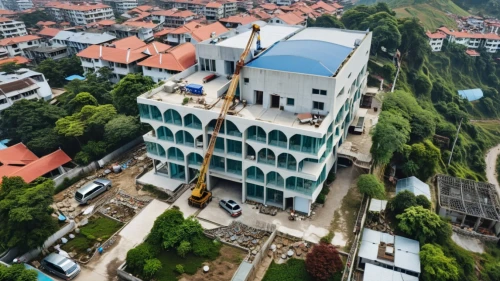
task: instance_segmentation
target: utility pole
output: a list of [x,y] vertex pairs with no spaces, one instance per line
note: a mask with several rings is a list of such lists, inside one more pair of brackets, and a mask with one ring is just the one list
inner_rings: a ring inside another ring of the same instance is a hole
[[401,66],[401,56],[399,50],[396,50],[395,56],[393,58],[393,62],[395,57],[396,58],[397,70],[397,72],[395,76],[394,80],[392,84],[391,91],[391,93],[394,92],[395,87],[399,74]]
[[457,131],[456,135],[452,148],[448,163],[448,167],[450,165],[454,149],[455,145],[459,135],[459,133],[461,126],[463,118],[461,118]]

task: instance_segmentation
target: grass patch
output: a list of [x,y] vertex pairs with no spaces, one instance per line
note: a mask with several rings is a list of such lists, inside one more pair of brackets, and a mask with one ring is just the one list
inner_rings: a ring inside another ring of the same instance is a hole
[[[289,259],[286,263],[278,264],[273,261],[267,271],[262,281],[277,281],[275,280],[284,281],[314,281],[315,279],[309,275],[306,269],[305,261],[300,259]],[[330,281],[340,281],[342,276],[341,272],[336,272],[333,277],[328,280]]]
[[158,199],[162,200],[166,200],[170,198],[170,196],[165,192],[152,185],[148,184],[147,184],[143,186],[142,190],[150,193],[157,197]]
[[97,217],[89,222],[88,224],[80,228],[80,233],[76,235],[77,236],[61,247],[66,251],[70,251],[85,252],[89,248],[90,248],[99,240],[104,241],[121,228],[123,224],[114,220],[110,219],[106,217]]

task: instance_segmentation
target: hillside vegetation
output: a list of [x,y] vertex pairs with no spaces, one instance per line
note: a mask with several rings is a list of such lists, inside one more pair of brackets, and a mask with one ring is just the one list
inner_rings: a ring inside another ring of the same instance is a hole
[[386,2],[395,11],[398,18],[415,17],[419,19],[427,30],[434,30],[443,25],[444,25],[450,28],[457,28],[456,21],[447,14],[449,13],[461,16],[466,16],[470,14],[450,0],[360,0],[358,4],[371,4],[377,2]]
[[453,0],[455,4],[456,4],[465,10],[469,11],[470,13],[488,17],[500,17],[500,1],[496,0]]

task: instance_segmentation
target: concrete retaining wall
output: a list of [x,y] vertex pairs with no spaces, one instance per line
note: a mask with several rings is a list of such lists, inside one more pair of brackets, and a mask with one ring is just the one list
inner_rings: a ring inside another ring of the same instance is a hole
[[486,242],[493,242],[497,243],[500,239],[499,237],[484,235],[476,232],[465,230],[455,226],[452,226],[453,231],[459,234],[470,237],[479,239],[480,240]]

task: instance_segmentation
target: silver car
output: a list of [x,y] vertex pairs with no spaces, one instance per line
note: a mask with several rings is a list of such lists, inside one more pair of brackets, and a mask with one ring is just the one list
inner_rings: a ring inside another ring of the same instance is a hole
[[56,276],[64,279],[65,280],[70,280],[75,278],[80,272],[80,267],[77,263],[72,260],[61,255],[55,253],[51,253],[51,254],[44,258],[41,264],[43,269]]
[[99,178],[98,178],[82,187],[76,191],[75,196],[76,201],[77,201],[81,204],[89,204],[91,201],[102,193],[106,191],[111,189],[111,181],[107,179]]
[[242,214],[242,210],[241,208],[235,201],[231,200],[220,200],[219,203],[220,207],[227,211],[232,217],[237,217],[241,215]]

